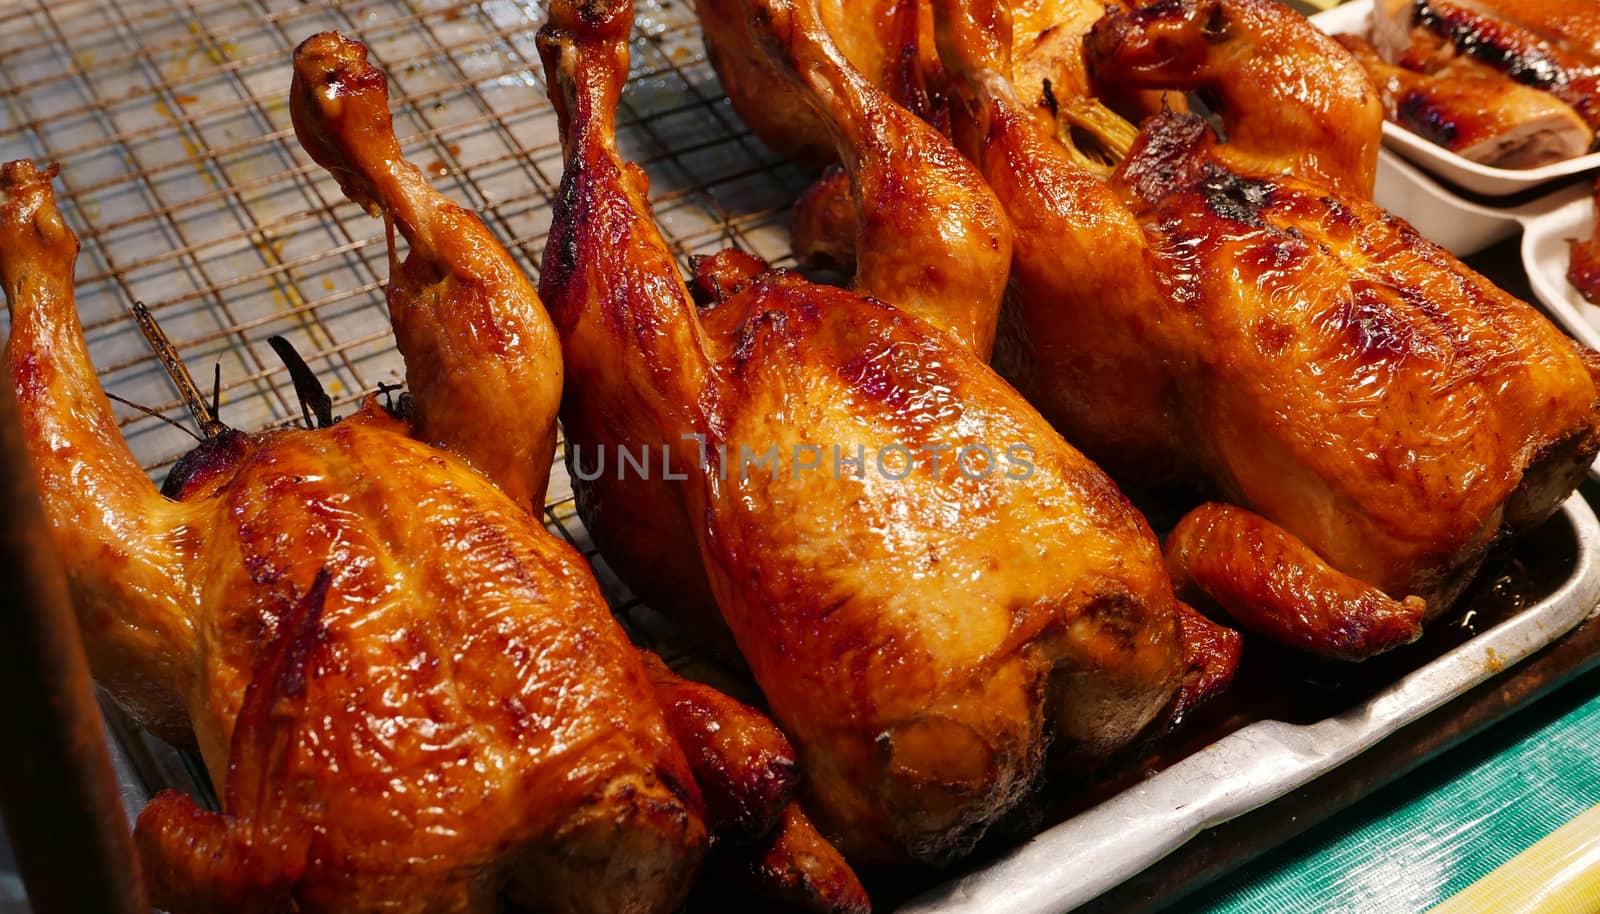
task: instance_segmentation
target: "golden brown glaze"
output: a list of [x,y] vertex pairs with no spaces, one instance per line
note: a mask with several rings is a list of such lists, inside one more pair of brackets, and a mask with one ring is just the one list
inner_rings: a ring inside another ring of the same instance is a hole
[[1600,129],[1600,42],[1596,41],[1600,26],[1592,4],[1581,0],[1377,0],[1373,20],[1373,40],[1385,58],[1393,62],[1409,47],[1419,26],[1454,44],[1459,52],[1498,70],[1518,82],[1550,93],[1570,105],[1590,127]]
[[1362,68],[1337,43],[1286,6],[1273,0],[1141,0],[1114,9],[1094,25],[1083,49],[1095,82],[1125,88],[1198,91],[1222,120],[1230,159],[1260,171],[1287,171],[1305,179],[1321,180],[1352,194],[1370,198],[1374,184],[1383,110]]
[[1596,183],[1596,228],[1587,239],[1570,241],[1570,261],[1567,277],[1589,303],[1600,305],[1600,183]]
[[[850,179],[855,215],[854,287],[862,293],[887,301],[945,331],[986,360],[992,347],[994,328],[1009,271],[1011,240],[1006,220],[993,195],[969,162],[929,123],[896,102],[850,61],[827,29],[826,3],[818,0],[698,0],[702,22],[716,21],[715,31],[729,30],[738,21],[747,26],[739,41],[769,56],[772,72],[797,87],[829,133]],[[829,206],[823,206],[816,219],[827,219]],[[906,0],[901,9],[915,13],[914,4]]]
[[1555,96],[1521,85],[1481,63],[1453,54],[1423,72],[1388,64],[1366,40],[1350,34],[1335,37],[1364,66],[1379,92],[1388,119],[1435,143],[1473,161],[1504,168],[1531,168],[1584,154],[1592,144],[1594,133],[1574,110]]
[[830,268],[849,274],[855,274],[857,245],[856,232],[856,207],[850,173],[836,163],[827,167],[822,174],[795,202],[791,227],[791,246],[796,259],[804,266]]
[[1236,671],[1242,651],[1242,637],[1238,631],[1218,624],[1185,603],[1178,602],[1178,613],[1183,649],[1184,672],[1181,686],[1163,717],[1169,731],[1181,725],[1191,713],[1228,688]]
[[[1239,619],[1299,645],[1346,657],[1393,646],[1387,634],[1354,649],[1314,618],[1298,617],[1294,604],[1326,605],[1328,576],[1310,565],[1280,576],[1268,564],[1305,548],[1331,569],[1398,599],[1422,596],[1431,615],[1443,610],[1475,571],[1488,544],[1503,528],[1518,529],[1549,515],[1576,484],[1599,442],[1596,386],[1580,349],[1528,305],[1513,299],[1356,193],[1293,176],[1291,161],[1267,174],[1242,171],[1199,118],[1171,113],[1148,121],[1132,154],[1108,183],[1099,180],[1040,134],[1007,81],[990,27],[968,15],[969,6],[940,0],[947,68],[965,75],[988,130],[973,153],[1014,221],[1013,303],[997,351],[996,364],[1062,430],[1125,481],[1143,486],[1202,481],[1217,495],[1279,529],[1263,536],[1275,549],[1230,558],[1262,585],[1195,573],[1191,580]],[[1284,587],[1303,587],[1291,598],[1255,601]]]
[[[738,0],[695,0],[708,55],[733,106],[756,135],[787,159],[821,167],[839,158],[826,119],[805,96],[804,90],[784,73],[785,66],[767,48],[753,42]],[[931,95],[925,74],[937,70],[938,62],[930,42],[925,39],[932,22],[926,0],[811,0],[807,3],[836,44],[838,52],[873,85],[881,87],[904,106],[937,122],[939,101]]]
[[48,173],[18,161],[0,177],[0,268],[13,319],[6,356],[59,553],[68,572],[96,677],[143,721],[171,733],[188,723],[225,802],[220,814],[204,812],[183,796],[164,794],[140,816],[138,838],[159,906],[178,913],[280,909],[291,898],[299,911],[494,912],[506,896],[533,899],[550,911],[670,911],[684,896],[706,840],[692,774],[663,721],[638,656],[611,616],[582,558],[461,459],[413,438],[411,428],[369,402],[332,428],[213,437],[170,502],[151,485],[127,451],[89,362],[70,293],[76,242],[53,205]]
[[[945,862],[960,855],[1036,784],[1047,743],[1100,755],[1127,743],[1175,693],[1181,660],[1173,598],[1153,536],[1111,483],[963,345],[891,306],[777,271],[744,278],[722,302],[697,314],[671,255],[651,221],[639,170],[622,161],[613,134],[618,93],[626,74],[631,4],[556,2],[539,41],[563,128],[566,167],[540,288],[562,336],[568,365],[567,436],[591,446],[598,414],[622,417],[604,430],[630,446],[673,447],[687,480],[651,483],[676,503],[708,573],[721,611],[773,712],[798,749],[821,828],[854,860]],[[989,474],[975,453],[958,465],[957,450],[982,444],[996,455]],[[848,462],[862,446],[861,473],[832,464],[834,443]],[[1005,460],[1012,444],[1025,449],[1026,469]],[[922,445],[949,447],[936,470]]]
[[684,750],[704,797],[706,825],[716,839],[747,844],[774,832],[799,787],[799,773],[794,751],[785,736],[764,715],[709,686],[679,677],[658,656],[645,651],[644,666],[674,738]]
[[1418,596],[1395,601],[1373,587],[1335,571],[1292,535],[1246,510],[1211,502],[1189,513],[1168,536],[1166,550],[1167,565],[1180,592],[1189,588],[1230,608],[1246,627],[1266,634],[1280,642],[1341,659],[1356,660],[1415,640],[1420,635],[1425,603]]
[[[451,449],[491,477],[510,498],[535,512],[542,508],[555,436],[556,409],[562,384],[559,342],[532,286],[477,216],[432,189],[420,171],[402,158],[389,114],[386,78],[367,62],[364,45],[331,31],[308,38],[296,51],[290,103],[296,133],[305,151],[337,177],[346,197],[383,218],[390,229],[391,274],[387,292],[390,314],[416,405],[418,430],[425,440]],[[405,260],[396,259],[392,229],[398,228],[410,248]]]

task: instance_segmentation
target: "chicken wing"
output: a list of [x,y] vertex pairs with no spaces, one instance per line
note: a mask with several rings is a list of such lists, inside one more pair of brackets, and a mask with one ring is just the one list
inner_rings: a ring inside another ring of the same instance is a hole
[[[49,171],[16,161],[0,172],[0,269],[13,321],[6,355],[56,546],[66,568],[96,678],[143,721],[170,734],[188,727],[225,799],[221,813],[208,813],[173,793],[158,798],[140,817],[137,837],[159,906],[181,914],[227,910],[454,912],[495,912],[509,895],[553,911],[669,912],[684,898],[706,842],[690,766],[669,733],[637,653],[613,619],[581,557],[460,458],[413,437],[414,429],[369,399],[357,413],[328,428],[214,434],[160,494],[132,460],[93,372],[73,305],[71,280],[77,242],[54,207]],[[496,300],[505,315],[522,313],[522,300]],[[421,383],[420,400],[440,388]]]
[[1304,17],[1275,0],[1138,0],[1116,7],[1094,24],[1083,49],[1096,85],[1146,89],[1175,89],[1199,93],[1221,120],[1229,160],[1254,170],[1281,170],[1368,198],[1372,197],[1384,110],[1363,70],[1338,43],[1305,21]]
[[1182,669],[1174,602],[1156,543],[1142,519],[1093,465],[1065,444],[1023,400],[958,341],[892,306],[782,272],[709,271],[722,299],[699,313],[650,216],[641,172],[621,159],[613,133],[619,91],[627,72],[631,3],[559,0],[539,40],[562,128],[566,169],[541,275],[541,294],[561,332],[568,365],[567,436],[593,434],[605,414],[616,443],[674,453],[686,479],[651,483],[679,505],[721,611],[777,720],[798,749],[819,825],[855,861],[944,863],[966,852],[992,822],[1027,796],[1039,777],[1047,744],[1105,754],[1137,735],[1173,696]]

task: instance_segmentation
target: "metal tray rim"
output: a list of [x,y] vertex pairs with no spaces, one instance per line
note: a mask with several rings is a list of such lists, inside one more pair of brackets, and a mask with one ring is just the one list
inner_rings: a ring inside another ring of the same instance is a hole
[[1571,575],[1552,595],[1412,672],[1367,701],[1339,715],[1306,726],[1266,720],[1250,724],[1142,782],[1037,835],[989,865],[929,891],[899,909],[902,914],[1061,914],[1089,901],[1165,857],[1205,829],[1237,817],[1277,799],[1346,763],[1390,734],[1515,665],[1572,630],[1595,611],[1600,598],[1600,521],[1579,493],[1572,494],[1559,512],[1572,524],[1577,553]]

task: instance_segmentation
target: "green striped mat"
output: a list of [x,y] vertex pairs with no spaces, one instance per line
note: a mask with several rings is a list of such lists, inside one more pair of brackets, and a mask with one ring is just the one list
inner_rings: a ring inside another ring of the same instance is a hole
[[1416,914],[1453,895],[1592,806],[1600,804],[1600,674],[1587,675],[1344,812],[1177,907],[1196,914]]

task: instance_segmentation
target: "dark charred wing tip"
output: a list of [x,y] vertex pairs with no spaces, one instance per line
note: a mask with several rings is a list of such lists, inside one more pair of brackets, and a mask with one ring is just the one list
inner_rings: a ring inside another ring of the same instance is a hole
[[331,427],[335,421],[332,411],[332,401],[318,378],[291,343],[282,336],[275,335],[268,338],[268,342],[288,370],[302,409],[302,415],[308,426],[319,428]]

